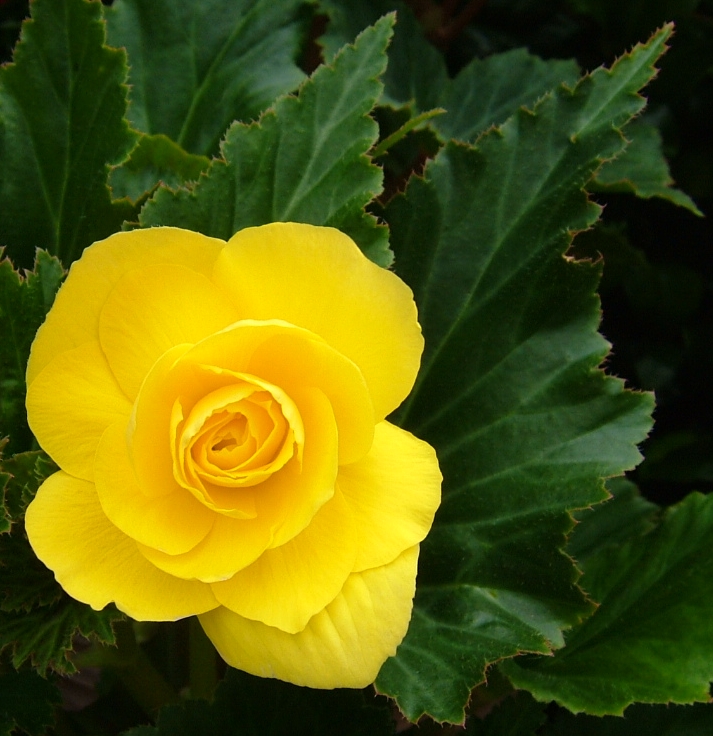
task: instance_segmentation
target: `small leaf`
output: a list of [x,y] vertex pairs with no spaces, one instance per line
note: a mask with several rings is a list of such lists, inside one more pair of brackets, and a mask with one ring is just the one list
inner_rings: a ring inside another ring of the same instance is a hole
[[106,182],[109,165],[120,163],[134,145],[135,137],[123,117],[126,106],[125,54],[105,46],[100,3],[83,0],[36,0],[31,4],[32,18],[23,24],[21,37],[14,54],[14,63],[0,68],[0,209],[3,213],[0,240],[17,266],[30,266],[36,247],[46,248],[68,266],[86,246],[117,231],[132,211],[128,202],[111,202]]
[[0,535],[0,651],[9,647],[13,666],[17,668],[29,661],[42,676],[50,669],[64,673],[72,673],[75,669],[69,658],[75,633],[107,643],[114,643],[113,622],[121,619],[122,615],[112,607],[98,612],[66,595],[55,580],[53,574],[37,558],[29,544],[22,520],[26,509],[43,480],[56,470],[56,466],[39,450],[3,459],[0,465],[4,516],[8,522]]
[[17,672],[9,671],[0,674],[0,736],[9,736],[16,728],[31,734],[42,734],[53,723],[55,707],[61,703],[61,696],[55,684],[30,671]]
[[321,66],[301,88],[298,96],[283,97],[253,125],[236,123],[230,128],[222,146],[223,160],[216,160],[191,190],[181,189],[175,192],[161,187],[143,208],[140,217],[141,226],[174,225],[226,240],[242,228],[278,221],[294,221],[335,227],[349,234],[372,260],[386,266],[390,261],[387,230],[363,209],[381,190],[382,172],[365,155],[377,139],[378,129],[369,114],[380,94],[381,86],[377,78],[385,66],[385,48],[391,33],[394,18],[385,18],[360,36],[353,47],[347,47],[337,56],[332,66]]
[[214,701],[193,700],[178,706],[168,706],[161,710],[156,727],[144,726],[125,732],[124,736],[246,736],[311,736],[319,734],[338,734],[342,736],[390,736],[395,733],[390,708],[384,699],[377,699],[372,691],[346,690],[321,691],[302,688],[276,680],[254,677],[230,668],[225,678],[218,686]]
[[209,155],[217,153],[219,143],[229,125],[236,119],[246,121],[256,118],[277,96],[294,90],[305,76],[294,63],[303,39],[304,25],[301,12],[304,0],[202,0],[199,4],[193,0],[119,0],[106,10],[109,44],[126,49],[130,65],[131,102],[128,115],[132,124],[143,133],[166,135],[190,153]]
[[388,50],[389,63],[384,78],[385,89],[379,104],[399,107],[410,105],[416,115],[442,106],[447,112],[431,124],[447,140],[451,138],[472,142],[490,126],[501,124],[522,106],[532,107],[538,99],[561,83],[573,86],[580,76],[578,65],[572,60],[544,60],[520,48],[483,59],[476,59],[462,69],[454,79],[449,79],[443,55],[426,39],[423,29],[409,6],[394,0],[372,0],[356,3],[345,0],[320,0],[320,5],[331,18],[327,31],[319,40],[328,58],[363,28],[392,9],[397,9],[397,21],[393,41]]
[[27,425],[25,406],[25,372],[31,344],[39,327],[53,302],[55,294],[64,275],[60,261],[44,252],[37,250],[34,271],[23,276],[14,270],[11,262],[7,259],[0,260],[0,377],[0,438],[10,436],[9,444],[5,449],[6,454],[29,449],[32,442],[32,435]]
[[602,167],[588,188],[592,191],[630,192],[641,198],[657,197],[687,209],[698,216],[703,216],[693,201],[687,194],[673,187],[674,183],[662,150],[662,141],[658,128],[642,120],[635,120],[627,129],[626,135],[630,142],[623,154]]
[[600,313],[595,291],[600,271],[596,265],[564,258],[574,232],[592,225],[599,213],[582,190],[603,159],[621,151],[625,143],[619,130],[645,103],[637,92],[654,74],[653,64],[663,51],[669,27],[607,69],[601,69],[583,78],[573,90],[562,86],[529,111],[521,109],[502,126],[479,137],[476,148],[450,142],[385,211],[396,256],[396,270],[414,291],[427,347],[414,391],[394,416],[396,421],[435,447],[444,477],[443,500],[429,537],[422,543],[417,592],[411,626],[395,657],[386,662],[377,679],[378,690],[393,696],[411,721],[426,712],[438,720],[461,721],[471,688],[482,680],[488,664],[524,651],[545,653],[564,644],[561,631],[581,621],[593,609],[576,585],[578,572],[562,551],[572,520],[569,512],[604,499],[602,478],[620,474],[641,460],[635,444],[644,439],[651,423],[652,397],[625,391],[622,383],[599,370],[609,346],[597,332]]
[[164,135],[142,135],[130,156],[123,164],[112,169],[109,180],[113,195],[117,198],[125,197],[136,203],[149,194],[161,183],[170,188],[176,188],[185,182],[197,180],[199,175],[209,167],[211,161],[206,157],[187,153],[177,144]]
[[112,624],[122,619],[122,614],[112,607],[97,611],[65,595],[58,603],[34,608],[29,613],[9,613],[0,611],[0,650],[9,647],[12,653],[11,662],[16,669],[28,662],[43,676],[49,669],[64,674],[72,674],[76,669],[70,658],[73,648],[73,641],[76,634],[108,644],[115,642]]
[[516,686],[528,689],[540,700],[555,700],[574,712],[585,712],[596,715],[621,715],[630,703],[689,703],[709,700],[709,684],[713,676],[713,555],[710,542],[713,532],[713,497],[693,494],[665,514],[659,526],[643,538],[636,538],[619,548],[609,547],[587,561],[582,584],[601,603],[595,614],[567,637],[566,647],[549,658],[523,658],[503,664],[502,669]]

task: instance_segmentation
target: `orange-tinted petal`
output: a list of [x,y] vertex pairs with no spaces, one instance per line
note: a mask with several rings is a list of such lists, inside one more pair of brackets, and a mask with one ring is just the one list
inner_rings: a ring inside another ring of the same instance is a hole
[[138,483],[131,462],[128,450],[125,421],[112,425],[106,430],[98,446],[95,463],[95,484],[102,509],[112,523],[132,539],[170,554],[182,553],[194,548],[208,533],[214,524],[215,514],[199,502],[185,489],[178,487],[173,494],[152,497],[144,495]]
[[337,492],[332,499],[319,510],[305,530],[285,545],[265,551],[258,560],[227,581],[213,585],[214,594],[221,603],[240,615],[278,628],[289,633],[296,633],[304,629],[310,619],[338,595],[353,568],[357,547],[357,535],[350,507]]
[[252,519],[237,519],[215,512],[215,523],[205,539],[186,554],[168,555],[140,545],[141,552],[162,570],[184,578],[194,578],[209,582],[224,581],[254,562],[268,547],[284,544],[305,529],[319,509],[332,498],[337,470],[336,461],[336,430],[328,402],[319,392],[314,390],[294,398],[302,413],[305,429],[305,448],[301,472],[295,458],[267,481],[255,487],[256,517]]
[[113,601],[119,609],[138,620],[174,620],[210,610],[218,605],[209,586],[195,581],[180,580],[160,571],[148,562],[137,550],[136,543],[111,524],[102,510],[93,484],[58,471],[44,482],[27,511],[25,523],[30,542],[36,554],[55,574],[57,580],[68,594],[98,610]]
[[418,553],[418,546],[408,549],[388,565],[353,574],[347,580],[340,594],[322,611],[314,616],[303,631],[292,634],[243,617],[224,607],[219,607],[199,617],[204,629],[225,661],[232,666],[258,676],[276,678],[304,686],[329,689],[339,687],[362,688],[372,683],[385,660],[393,654],[407,631],[412,609]]
[[331,346],[354,362],[360,369],[370,390],[377,421],[382,419],[399,405],[408,394],[416,378],[423,346],[412,292],[398,277],[370,262],[349,237],[334,229],[294,223],[274,223],[266,226],[243,229],[234,235],[216,261],[213,280],[229,293],[244,319],[267,320],[282,320],[317,333]]
[[70,349],[99,338],[99,315],[109,294],[124,274],[133,269],[159,263],[181,265],[208,276],[212,273],[214,261],[226,243],[197,233],[175,228],[152,228],[118,233],[85,249],[80,260],[73,263],[66,280],[60,289],[45,322],[40,328],[33,343],[27,371],[28,386],[43,368],[57,355]]
[[41,446],[61,468],[76,477],[92,480],[94,456],[101,437],[108,426],[121,418],[127,424],[131,413],[131,404],[117,385],[97,341],[93,340],[57,355],[29,385],[26,401],[29,425]]
[[339,430],[339,450],[340,462],[352,462],[363,456],[372,444],[374,415],[368,388],[358,367],[350,360],[325,343],[318,335],[278,320],[261,322],[243,320],[203,340],[187,353],[182,361],[218,366],[237,372],[250,373],[279,387],[290,394],[303,387],[315,387],[324,393],[330,401]]
[[225,295],[204,275],[184,266],[169,264],[157,264],[140,267],[130,271],[121,278],[108,296],[102,308],[99,323],[100,342],[112,370],[124,392],[134,400],[145,377],[158,358],[175,345],[196,342],[236,321],[239,315]]
[[430,529],[441,498],[441,476],[435,452],[431,446],[403,430],[387,422],[382,422],[376,427],[373,446],[368,455],[356,463],[340,467],[337,484],[354,512],[360,534],[359,549],[354,570],[358,571],[387,564],[404,550],[422,541]]

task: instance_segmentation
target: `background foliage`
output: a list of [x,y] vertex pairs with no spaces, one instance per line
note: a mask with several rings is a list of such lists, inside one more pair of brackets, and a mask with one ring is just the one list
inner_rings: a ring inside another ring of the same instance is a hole
[[[0,471],[0,733],[115,734],[387,734],[414,728],[375,691],[321,693],[221,669],[194,622],[132,625],[114,610],[92,611],[66,597],[30,550],[22,525],[23,510],[54,465],[35,445],[24,416],[24,368],[32,339],[68,266],[88,244],[121,228],[170,223],[225,238],[244,226],[289,219],[341,227],[378,263],[392,267],[414,290],[428,348],[414,393],[392,418],[436,446],[444,475],[444,503],[423,549],[412,626],[396,657],[386,662],[375,685],[426,733],[454,732],[508,736],[670,733],[709,734],[713,727],[708,685],[713,676],[712,450],[713,294],[712,224],[713,200],[713,2],[706,0],[624,3],[607,0],[364,0],[142,1],[35,0],[18,42],[27,2],[1,1],[0,46],[5,65],[0,71],[0,242],[9,258],[0,263],[0,437],[6,437]],[[656,424],[646,440],[654,397]]]

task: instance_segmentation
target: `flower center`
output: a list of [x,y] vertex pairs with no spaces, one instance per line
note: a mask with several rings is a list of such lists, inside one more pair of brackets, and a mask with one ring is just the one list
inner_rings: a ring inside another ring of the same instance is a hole
[[304,431],[301,417],[294,403],[286,393],[277,387],[248,374],[230,373],[230,384],[215,389],[200,399],[187,412],[179,397],[173,405],[172,431],[174,478],[211,508],[240,518],[255,517],[254,494],[240,492],[262,483],[293,460],[298,466],[301,462]]

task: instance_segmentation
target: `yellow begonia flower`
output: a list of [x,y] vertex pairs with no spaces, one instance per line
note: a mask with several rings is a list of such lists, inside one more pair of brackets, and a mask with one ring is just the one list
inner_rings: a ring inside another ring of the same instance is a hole
[[419,544],[430,529],[440,498],[440,472],[432,447],[384,420],[412,389],[424,346],[411,291],[393,274],[371,263],[348,237],[335,229],[292,223],[278,223],[239,231],[228,243],[177,228],[158,228],[119,233],[88,248],[69,274],[33,344],[27,372],[29,423],[39,442],[62,469],[43,483],[26,514],[26,530],[35,552],[71,596],[98,609],[111,602],[137,620],[174,620],[195,614],[227,663],[254,674],[319,688],[367,686],[404,637],[411,616]]

